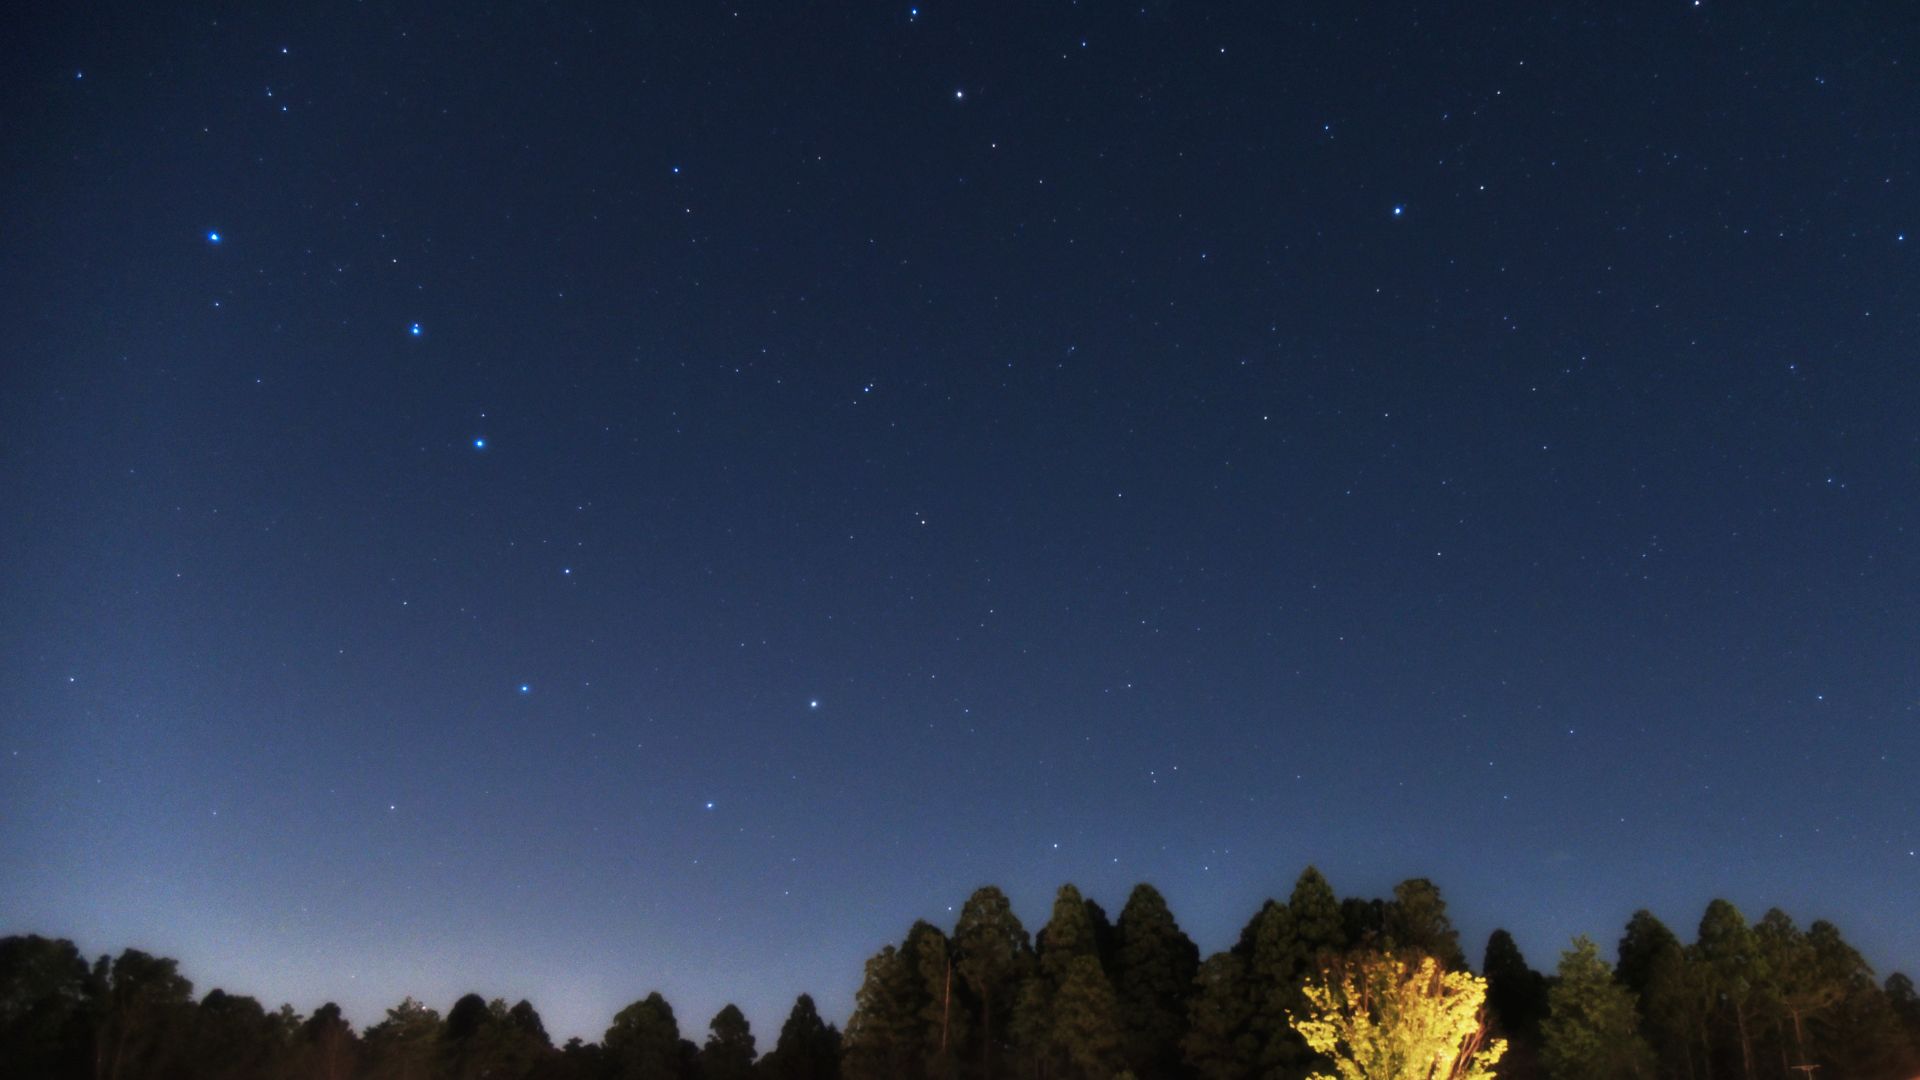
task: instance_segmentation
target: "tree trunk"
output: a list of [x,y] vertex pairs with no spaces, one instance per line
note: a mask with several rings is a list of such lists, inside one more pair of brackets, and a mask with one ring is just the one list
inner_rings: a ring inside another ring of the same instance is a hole
[[1736,1004],[1735,1009],[1736,1024],[1741,1046],[1744,1080],[1755,1080],[1751,1042],[1747,1027],[1745,1006]]

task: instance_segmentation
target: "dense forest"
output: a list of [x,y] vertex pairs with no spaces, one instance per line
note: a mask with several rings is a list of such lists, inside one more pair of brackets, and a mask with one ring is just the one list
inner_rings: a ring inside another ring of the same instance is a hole
[[656,992],[618,1012],[597,1045],[576,1039],[556,1048],[533,1005],[466,995],[442,1014],[408,997],[360,1033],[329,1003],[306,1016],[215,988],[198,999],[175,961],[130,949],[89,963],[70,941],[25,935],[0,939],[0,1076],[102,1080],[288,1078],[394,1080],[891,1080],[1292,1079],[1320,1075],[1373,1080],[1476,1076],[1669,1080],[1900,1080],[1920,1074],[1920,996],[1901,973],[1881,981],[1829,922],[1801,928],[1776,908],[1752,923],[1724,899],[1708,905],[1690,945],[1644,909],[1627,922],[1611,967],[1591,940],[1576,939],[1550,974],[1532,969],[1505,930],[1490,935],[1478,974],[1471,972],[1439,890],[1425,878],[1402,882],[1388,899],[1338,898],[1319,871],[1307,868],[1286,900],[1267,900],[1229,949],[1203,959],[1152,885],[1135,886],[1116,920],[1070,885],[1060,888],[1046,925],[1030,937],[999,888],[982,887],[967,901],[950,933],[923,921],[869,959],[845,1033],[834,1028],[802,994],[765,1054],[741,1012],[730,1004],[709,1021],[703,1045],[686,1038],[670,1004]]

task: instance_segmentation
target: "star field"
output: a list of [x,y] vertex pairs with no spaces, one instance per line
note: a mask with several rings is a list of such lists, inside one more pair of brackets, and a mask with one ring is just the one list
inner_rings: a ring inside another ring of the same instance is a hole
[[407,994],[444,1006],[466,990],[536,1001],[555,1035],[597,1038],[614,1010],[658,987],[690,1028],[734,1000],[768,1041],[798,991],[844,1021],[867,954],[993,881],[1034,927],[1065,880],[1115,912],[1134,881],[1152,881],[1209,953],[1311,861],[1348,895],[1433,877],[1471,947],[1504,925],[1538,964],[1582,932],[1609,943],[1638,906],[1684,926],[1713,896],[1835,921],[1881,972],[1920,964],[1920,638],[1920,280],[1915,261],[1914,24],[1883,7],[1670,2],[1617,5],[1032,5],[686,6],[646,12],[41,10],[8,36],[0,479],[6,504],[0,699],[0,931],[66,934],[94,953],[128,944],[179,957],[199,982],[369,1021]]

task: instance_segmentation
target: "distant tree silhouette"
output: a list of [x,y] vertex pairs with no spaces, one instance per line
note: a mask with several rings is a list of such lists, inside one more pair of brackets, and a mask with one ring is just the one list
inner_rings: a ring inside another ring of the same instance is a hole
[[1505,1036],[1514,1044],[1533,1044],[1538,1036],[1540,1023],[1548,1011],[1548,990],[1545,976],[1530,968],[1510,933],[1504,929],[1496,929],[1490,936],[1485,949],[1482,970],[1488,984],[1487,1003],[1499,1033]]
[[812,997],[803,993],[797,999],[781,1029],[775,1048],[762,1059],[762,1070],[770,1080],[838,1080],[840,1073],[840,1034],[822,1020]]
[[677,1080],[682,1076],[686,1058],[673,1009],[657,991],[621,1010],[604,1036],[603,1045],[611,1080]]
[[699,1054],[699,1072],[702,1080],[748,1080],[752,1075],[756,1052],[755,1041],[748,1022],[737,1006],[728,1003],[710,1020],[708,1037]]

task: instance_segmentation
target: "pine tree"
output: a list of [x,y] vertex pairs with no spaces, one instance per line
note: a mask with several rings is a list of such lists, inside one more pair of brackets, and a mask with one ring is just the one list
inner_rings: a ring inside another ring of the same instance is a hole
[[1252,1075],[1260,1047],[1251,1030],[1252,1007],[1246,984],[1245,961],[1231,951],[1214,954],[1199,966],[1189,1006],[1187,1029],[1182,1045],[1185,1061],[1202,1080],[1244,1080]]
[[1642,908],[1630,918],[1618,947],[1617,979],[1635,994],[1640,1013],[1642,1033],[1654,1052],[1659,1074],[1669,1080],[1692,1080],[1696,1075],[1693,1050],[1705,1024],[1700,1003],[1694,991],[1689,958],[1677,936],[1650,912]]
[[1144,883],[1135,886],[1118,919],[1114,985],[1123,1036],[1123,1055],[1129,1068],[1140,1077],[1175,1076],[1181,1060],[1180,1041],[1186,1027],[1186,1010],[1199,964],[1197,947],[1180,929],[1159,891]]
[[1722,899],[1714,899],[1708,906],[1702,918],[1695,950],[1707,990],[1731,1024],[1745,1080],[1755,1080],[1756,1070],[1753,1049],[1753,1029],[1755,1014],[1767,976],[1756,946],[1753,934],[1744,917],[1734,905]]
[[867,962],[864,979],[856,995],[854,1012],[849,1021],[845,1039],[844,1071],[851,1080],[910,1080],[921,1075],[921,1042],[914,975],[897,948],[889,944]]
[[811,997],[803,993],[797,999],[781,1029],[775,1048],[762,1059],[762,1069],[769,1080],[839,1080],[840,1037],[835,1030],[823,1022]]
[[1107,1080],[1124,1067],[1118,1012],[1118,1002],[1095,954],[1078,955],[1067,963],[1059,986],[1053,995],[1049,1039],[1056,1054],[1066,1067],[1061,1075],[1072,1080]]
[[1573,949],[1562,954],[1557,981],[1548,995],[1549,1015],[1541,1024],[1541,1060],[1551,1080],[1622,1080],[1649,1077],[1653,1068],[1652,1051],[1638,1031],[1639,1019],[1632,992],[1615,980],[1589,937],[1576,937]]
[[1439,888],[1425,877],[1405,880],[1393,889],[1394,899],[1385,906],[1383,921],[1383,936],[1389,949],[1401,953],[1416,951],[1435,958],[1448,971],[1466,971],[1466,960],[1458,942],[1458,934],[1450,922]]
[[1490,936],[1484,954],[1482,970],[1488,984],[1487,1003],[1499,1031],[1515,1043],[1533,1041],[1548,1009],[1547,980],[1542,974],[1531,969],[1508,931],[1497,928]]
[[953,935],[956,969],[980,1004],[979,1059],[983,1080],[995,1080],[998,1038],[1004,1037],[1005,1017],[1018,997],[1020,985],[1032,964],[1028,936],[1001,890],[993,886],[983,886],[970,896],[963,908]]
[[954,975],[950,944],[939,928],[918,920],[910,930],[901,950],[902,958],[912,976],[920,1055],[925,1063],[925,1075],[933,1079],[957,1075],[960,1050],[966,1044],[970,1028],[970,1016],[961,987]]

